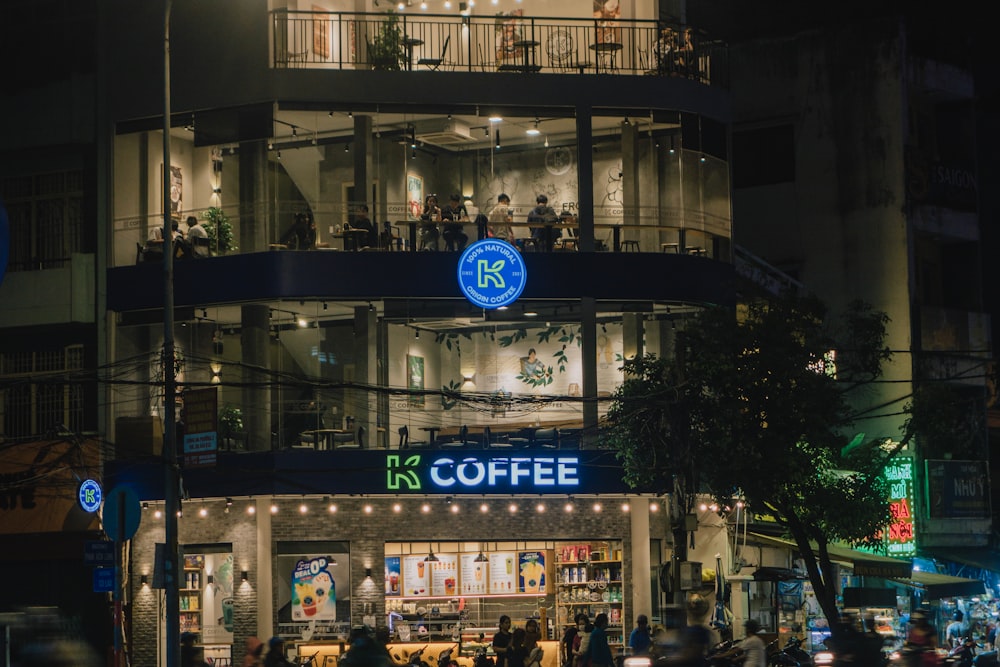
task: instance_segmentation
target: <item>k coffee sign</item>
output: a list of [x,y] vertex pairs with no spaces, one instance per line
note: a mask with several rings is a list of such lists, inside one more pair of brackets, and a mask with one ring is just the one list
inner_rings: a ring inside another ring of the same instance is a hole
[[393,492],[416,491],[431,493],[475,493],[498,492],[521,493],[572,493],[580,490],[582,468],[579,455],[493,456],[482,454],[459,456],[410,454],[398,455],[393,454],[386,457],[386,489]]
[[469,245],[459,259],[457,274],[459,285],[463,295],[474,305],[486,309],[495,309],[512,304],[521,294],[526,284],[527,274],[520,252],[512,245],[503,241],[485,239]]

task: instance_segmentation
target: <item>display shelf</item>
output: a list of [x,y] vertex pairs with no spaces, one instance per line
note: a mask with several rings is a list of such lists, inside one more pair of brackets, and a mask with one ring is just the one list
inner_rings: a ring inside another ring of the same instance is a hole
[[[624,615],[623,589],[625,577],[621,558],[606,558],[607,554],[618,556],[622,553],[620,542],[602,541],[588,544],[568,544],[555,550],[557,557],[555,565],[556,585],[556,625],[561,628],[573,627],[573,616],[582,611],[588,614],[592,622],[596,613],[608,613],[610,623],[607,628],[609,644],[616,646],[624,645],[624,629],[622,622]],[[601,599],[577,599],[588,591],[603,594]],[[608,595],[610,599],[603,599],[603,595]]]

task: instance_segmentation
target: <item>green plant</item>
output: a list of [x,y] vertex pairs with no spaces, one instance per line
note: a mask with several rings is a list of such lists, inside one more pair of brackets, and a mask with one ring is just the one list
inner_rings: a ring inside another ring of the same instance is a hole
[[370,61],[375,69],[397,71],[403,69],[406,62],[406,55],[402,32],[398,24],[400,18],[391,10],[386,13],[386,19],[379,24],[378,30],[368,46]]
[[211,207],[202,214],[203,225],[209,238],[210,248],[218,254],[224,254],[229,251],[234,251],[238,250],[233,234],[233,228],[226,213],[220,207]]
[[219,409],[218,416],[218,420],[219,434],[221,438],[230,438],[235,436],[244,432],[244,426],[242,418],[242,412],[240,408],[231,406],[224,406]]

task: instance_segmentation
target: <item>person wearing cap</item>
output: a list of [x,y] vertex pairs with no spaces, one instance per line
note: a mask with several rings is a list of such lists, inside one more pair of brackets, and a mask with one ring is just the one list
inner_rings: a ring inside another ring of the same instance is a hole
[[282,637],[276,636],[272,636],[268,643],[268,651],[264,661],[264,667],[296,667],[295,664],[288,660],[285,654],[285,641]]
[[558,221],[558,217],[552,207],[548,205],[548,198],[544,193],[536,196],[536,206],[527,216],[527,223],[538,225],[532,229],[532,236],[537,245],[541,245],[544,250],[548,252],[552,251],[555,239],[561,236],[561,231],[551,226]]

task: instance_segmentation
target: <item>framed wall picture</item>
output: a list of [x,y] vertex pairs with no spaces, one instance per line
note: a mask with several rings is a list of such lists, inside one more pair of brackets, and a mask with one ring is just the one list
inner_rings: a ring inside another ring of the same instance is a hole
[[422,177],[408,173],[406,178],[408,210],[409,219],[418,220],[423,210],[423,182]]
[[170,208],[171,216],[175,218],[179,218],[183,210],[182,202],[183,192],[183,179],[181,167],[170,166]]
[[407,367],[408,389],[412,392],[409,397],[409,406],[422,409],[425,404],[425,398],[422,392],[425,387],[425,371],[424,358],[419,356],[407,355]]

